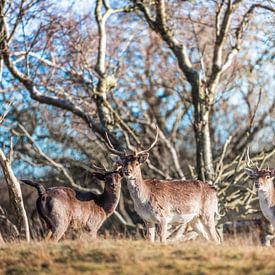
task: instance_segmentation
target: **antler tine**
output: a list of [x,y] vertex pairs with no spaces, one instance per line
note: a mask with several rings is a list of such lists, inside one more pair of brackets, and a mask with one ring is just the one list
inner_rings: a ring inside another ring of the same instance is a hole
[[260,170],[257,165],[258,164],[254,164],[252,160],[250,159],[249,154],[249,146],[247,149],[247,161],[248,159],[247,165],[249,168],[253,168],[251,165],[251,164],[254,165],[254,169],[256,167],[257,170]]
[[157,125],[155,125],[156,129],[156,134],[155,138],[153,142],[150,146],[150,147],[146,149],[136,153],[136,155],[140,154],[145,153],[151,150],[157,142],[158,139],[159,129]]
[[110,151],[116,155],[123,156],[125,156],[125,152],[121,151],[115,149],[111,142],[107,133],[106,131],[105,133],[106,141],[107,141],[106,145],[109,150]]
[[107,172],[107,171],[106,167],[102,166],[104,167],[100,167],[92,163],[90,163],[90,167],[96,170],[102,171],[103,172]]
[[247,165],[250,169],[251,168],[251,164],[250,166],[251,160],[249,156],[249,146],[247,149]]

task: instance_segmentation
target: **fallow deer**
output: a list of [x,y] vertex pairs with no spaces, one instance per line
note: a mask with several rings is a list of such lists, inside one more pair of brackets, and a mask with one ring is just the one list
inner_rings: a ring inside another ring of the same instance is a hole
[[68,187],[59,187],[45,188],[42,184],[28,180],[20,180],[24,183],[36,188],[39,196],[37,200],[37,209],[40,216],[46,223],[49,229],[49,232],[45,240],[50,240],[59,241],[69,228],[75,229],[86,228],[90,233],[93,238],[96,238],[98,229],[100,228],[102,224],[114,211],[119,201],[121,188],[121,170],[117,171],[100,173],[96,172],[92,173],[93,176],[105,182],[105,185],[103,193],[98,195],[90,192],[84,192],[76,191]]
[[171,180],[143,179],[140,166],[148,160],[149,152],[157,142],[158,136],[158,127],[154,141],[148,149],[132,154],[127,154],[124,152],[116,150],[110,141],[106,133],[106,145],[111,152],[118,156],[115,161],[122,166],[122,172],[127,181],[127,185],[132,199],[133,199],[135,210],[144,221],[147,228],[147,236],[153,243],[155,239],[155,226],[157,223],[160,227],[160,234],[161,242],[166,242],[167,234],[167,224],[188,224],[192,226],[194,230],[203,235],[207,240],[211,239],[220,244],[220,239],[215,227],[215,213],[218,213],[218,201],[215,188],[207,183],[197,180]]
[[275,189],[273,181],[275,176],[275,169],[261,169],[248,167],[244,169],[246,173],[254,182],[255,186],[258,190],[258,196],[261,210],[264,216],[272,225],[273,229],[275,229]]

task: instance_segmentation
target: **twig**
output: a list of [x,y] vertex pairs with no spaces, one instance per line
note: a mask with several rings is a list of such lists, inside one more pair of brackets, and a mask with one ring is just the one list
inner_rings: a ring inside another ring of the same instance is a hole
[[4,116],[0,116],[0,125],[1,125],[10,111],[11,110],[11,106],[14,100],[14,98],[12,98],[8,104],[8,105],[7,109],[3,115]]
[[88,192],[92,190],[82,187],[76,183],[70,174],[67,170],[62,164],[58,163],[52,159],[47,155],[43,152],[37,144],[32,137],[24,127],[23,125],[19,124],[19,127],[27,137],[36,150],[36,152],[40,155],[50,164],[58,170],[62,172],[62,174],[66,177],[70,184],[72,186],[82,191],[86,191]]
[[230,143],[232,139],[232,136],[229,136],[225,143],[223,147],[223,150],[219,161],[216,167],[216,175],[218,172],[218,175],[215,180],[214,183],[214,185],[216,185],[220,179],[222,175],[223,169],[223,163],[227,148]]

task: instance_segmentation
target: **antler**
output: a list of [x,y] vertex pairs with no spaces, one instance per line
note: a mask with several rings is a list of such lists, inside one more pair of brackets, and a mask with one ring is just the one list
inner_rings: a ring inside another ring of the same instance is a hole
[[[247,160],[247,166],[250,168],[256,169],[255,168],[255,166],[257,170],[260,170],[257,165],[258,164],[254,164],[252,160],[250,159],[249,154],[249,146],[247,149],[247,158],[248,162]],[[250,164],[254,165],[254,168],[250,165]]]
[[247,149],[247,163],[246,163],[249,168],[251,168],[250,162],[251,163],[252,162],[249,156],[249,146]]
[[104,167],[100,167],[92,163],[90,163],[90,167],[94,169],[105,173],[106,171],[107,173],[107,169],[103,166]]
[[150,146],[150,147],[135,154],[138,155],[144,153],[145,153],[151,150],[157,142],[158,139],[159,129],[157,126],[158,125],[155,125],[156,129],[156,134],[155,139],[151,145]]
[[251,162],[253,166],[253,161],[250,159],[249,154],[249,148],[248,146],[247,153],[247,166],[249,170],[253,170],[255,175],[259,176],[257,177],[268,176],[275,177],[275,168],[271,169],[270,170],[268,165],[267,169],[261,169],[256,165],[255,164],[256,168],[255,167],[251,167],[250,163],[251,165]]
[[[126,156],[126,152],[115,149],[113,145],[110,140],[108,135],[106,131],[105,133],[106,141],[106,146],[109,150],[110,151],[116,155],[122,156]],[[145,153],[152,149],[156,143],[158,139],[159,130],[156,124],[156,134],[155,139],[152,144],[151,144],[149,148],[146,149],[139,152],[136,152],[135,155],[136,155],[140,154]]]
[[109,150],[110,151],[116,155],[123,156],[125,156],[125,152],[121,151],[115,149],[111,142],[107,133],[108,132],[105,132],[106,142],[107,142],[106,145]]

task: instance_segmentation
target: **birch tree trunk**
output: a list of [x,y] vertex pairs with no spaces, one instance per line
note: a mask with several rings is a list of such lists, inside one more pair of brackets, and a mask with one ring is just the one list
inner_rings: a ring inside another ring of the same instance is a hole
[[5,180],[6,180],[9,192],[10,199],[13,206],[15,210],[15,213],[17,218],[19,231],[22,236],[24,234],[25,239],[26,239],[28,243],[30,240],[30,236],[28,220],[24,206],[20,185],[12,170],[11,165],[11,156],[9,160],[5,155],[1,149],[0,150],[0,165],[2,169]]

